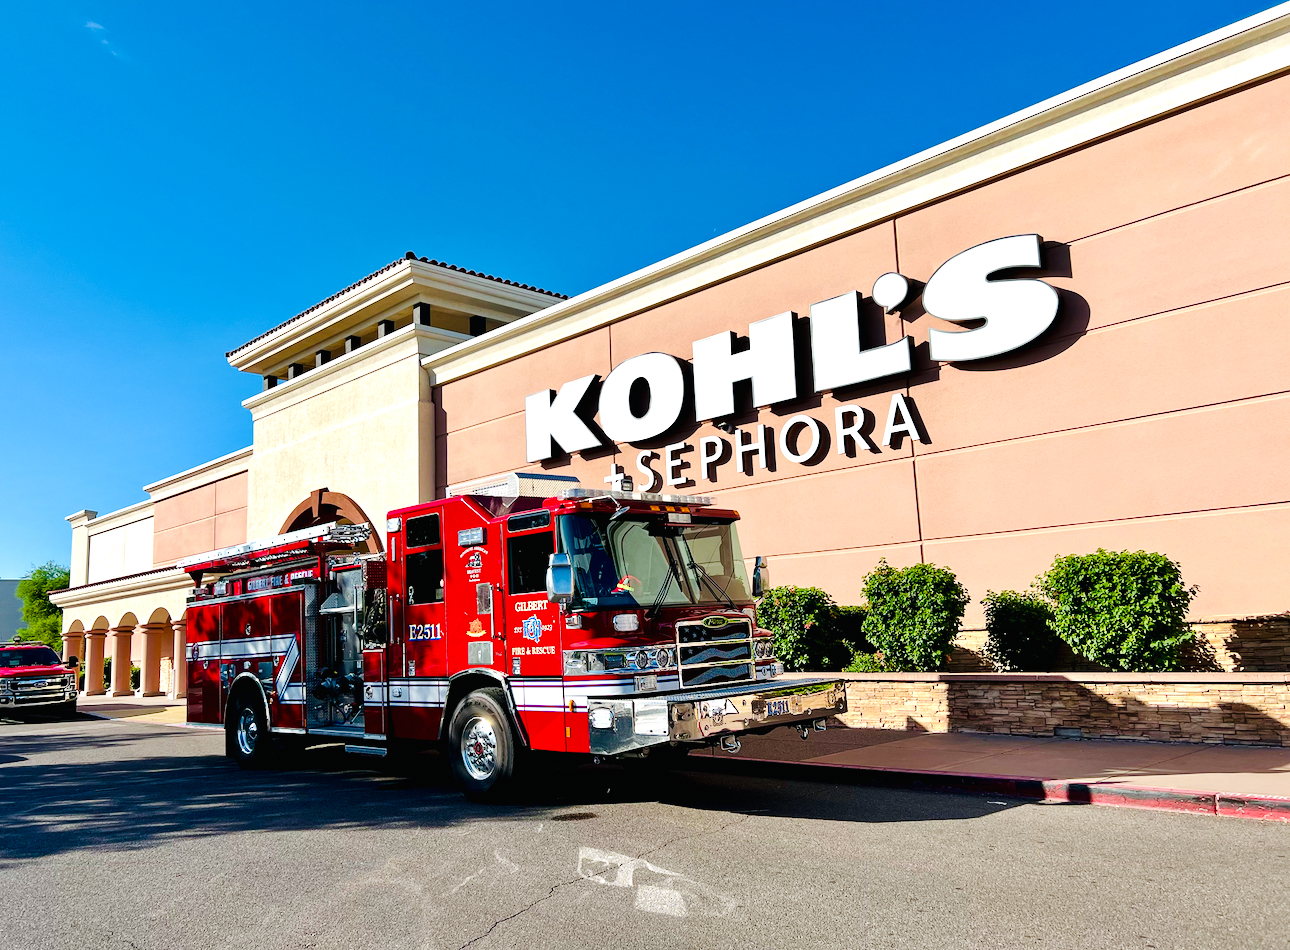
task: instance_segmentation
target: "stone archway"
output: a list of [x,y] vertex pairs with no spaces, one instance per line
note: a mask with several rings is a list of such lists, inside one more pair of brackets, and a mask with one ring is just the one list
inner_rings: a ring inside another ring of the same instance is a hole
[[311,492],[308,498],[297,506],[285,519],[279,533],[284,534],[293,531],[333,522],[345,524],[371,524],[373,529],[369,540],[355,547],[360,553],[381,553],[382,547],[378,527],[348,495],[330,492],[326,487]]

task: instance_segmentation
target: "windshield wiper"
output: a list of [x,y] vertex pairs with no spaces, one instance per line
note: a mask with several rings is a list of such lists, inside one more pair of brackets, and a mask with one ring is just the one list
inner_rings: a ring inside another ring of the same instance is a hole
[[667,544],[663,542],[661,546],[668,563],[668,570],[652,605],[646,615],[648,620],[656,616],[664,601],[671,582],[675,575],[679,585],[679,572],[672,554]]
[[697,572],[701,580],[716,594],[718,598],[724,600],[731,608],[737,608],[733,600],[724,589],[720,589],[710,574],[696,561],[691,558],[689,563],[689,567]]

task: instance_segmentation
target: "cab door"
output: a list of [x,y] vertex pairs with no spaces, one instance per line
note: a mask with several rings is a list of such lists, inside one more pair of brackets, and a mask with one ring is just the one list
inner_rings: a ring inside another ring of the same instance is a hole
[[445,578],[443,533],[440,512],[431,513],[407,518],[404,534],[405,547],[403,587],[404,599],[402,669],[391,673],[389,695],[391,715],[398,734],[409,737],[434,737],[438,732],[440,682],[446,675],[445,636]]
[[551,511],[541,509],[508,516],[505,525],[504,613],[501,618],[507,656],[506,671],[509,675],[517,706],[533,747],[545,750],[566,751],[562,679],[562,655],[559,643],[559,608],[546,598],[546,573],[550,556],[555,551]]

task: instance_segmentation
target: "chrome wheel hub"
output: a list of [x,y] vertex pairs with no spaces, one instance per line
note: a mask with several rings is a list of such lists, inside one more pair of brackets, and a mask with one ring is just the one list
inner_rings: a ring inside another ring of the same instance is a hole
[[496,752],[497,744],[495,731],[487,720],[476,717],[468,721],[461,735],[461,751],[462,761],[468,774],[477,781],[484,781],[491,777],[496,769]]
[[250,708],[244,708],[241,712],[238,722],[236,735],[239,748],[243,755],[248,756],[253,755],[258,739],[258,724],[254,710]]

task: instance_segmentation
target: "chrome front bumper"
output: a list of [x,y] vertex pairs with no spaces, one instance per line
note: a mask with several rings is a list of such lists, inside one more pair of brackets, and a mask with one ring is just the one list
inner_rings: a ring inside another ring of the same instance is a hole
[[610,725],[600,728],[589,725],[591,753],[611,756],[669,742],[700,742],[725,735],[825,718],[847,712],[845,681],[828,679],[778,683],[766,681],[730,687],[688,691],[643,698],[596,697],[588,700],[588,723],[608,718],[597,709],[607,709],[613,715]]

